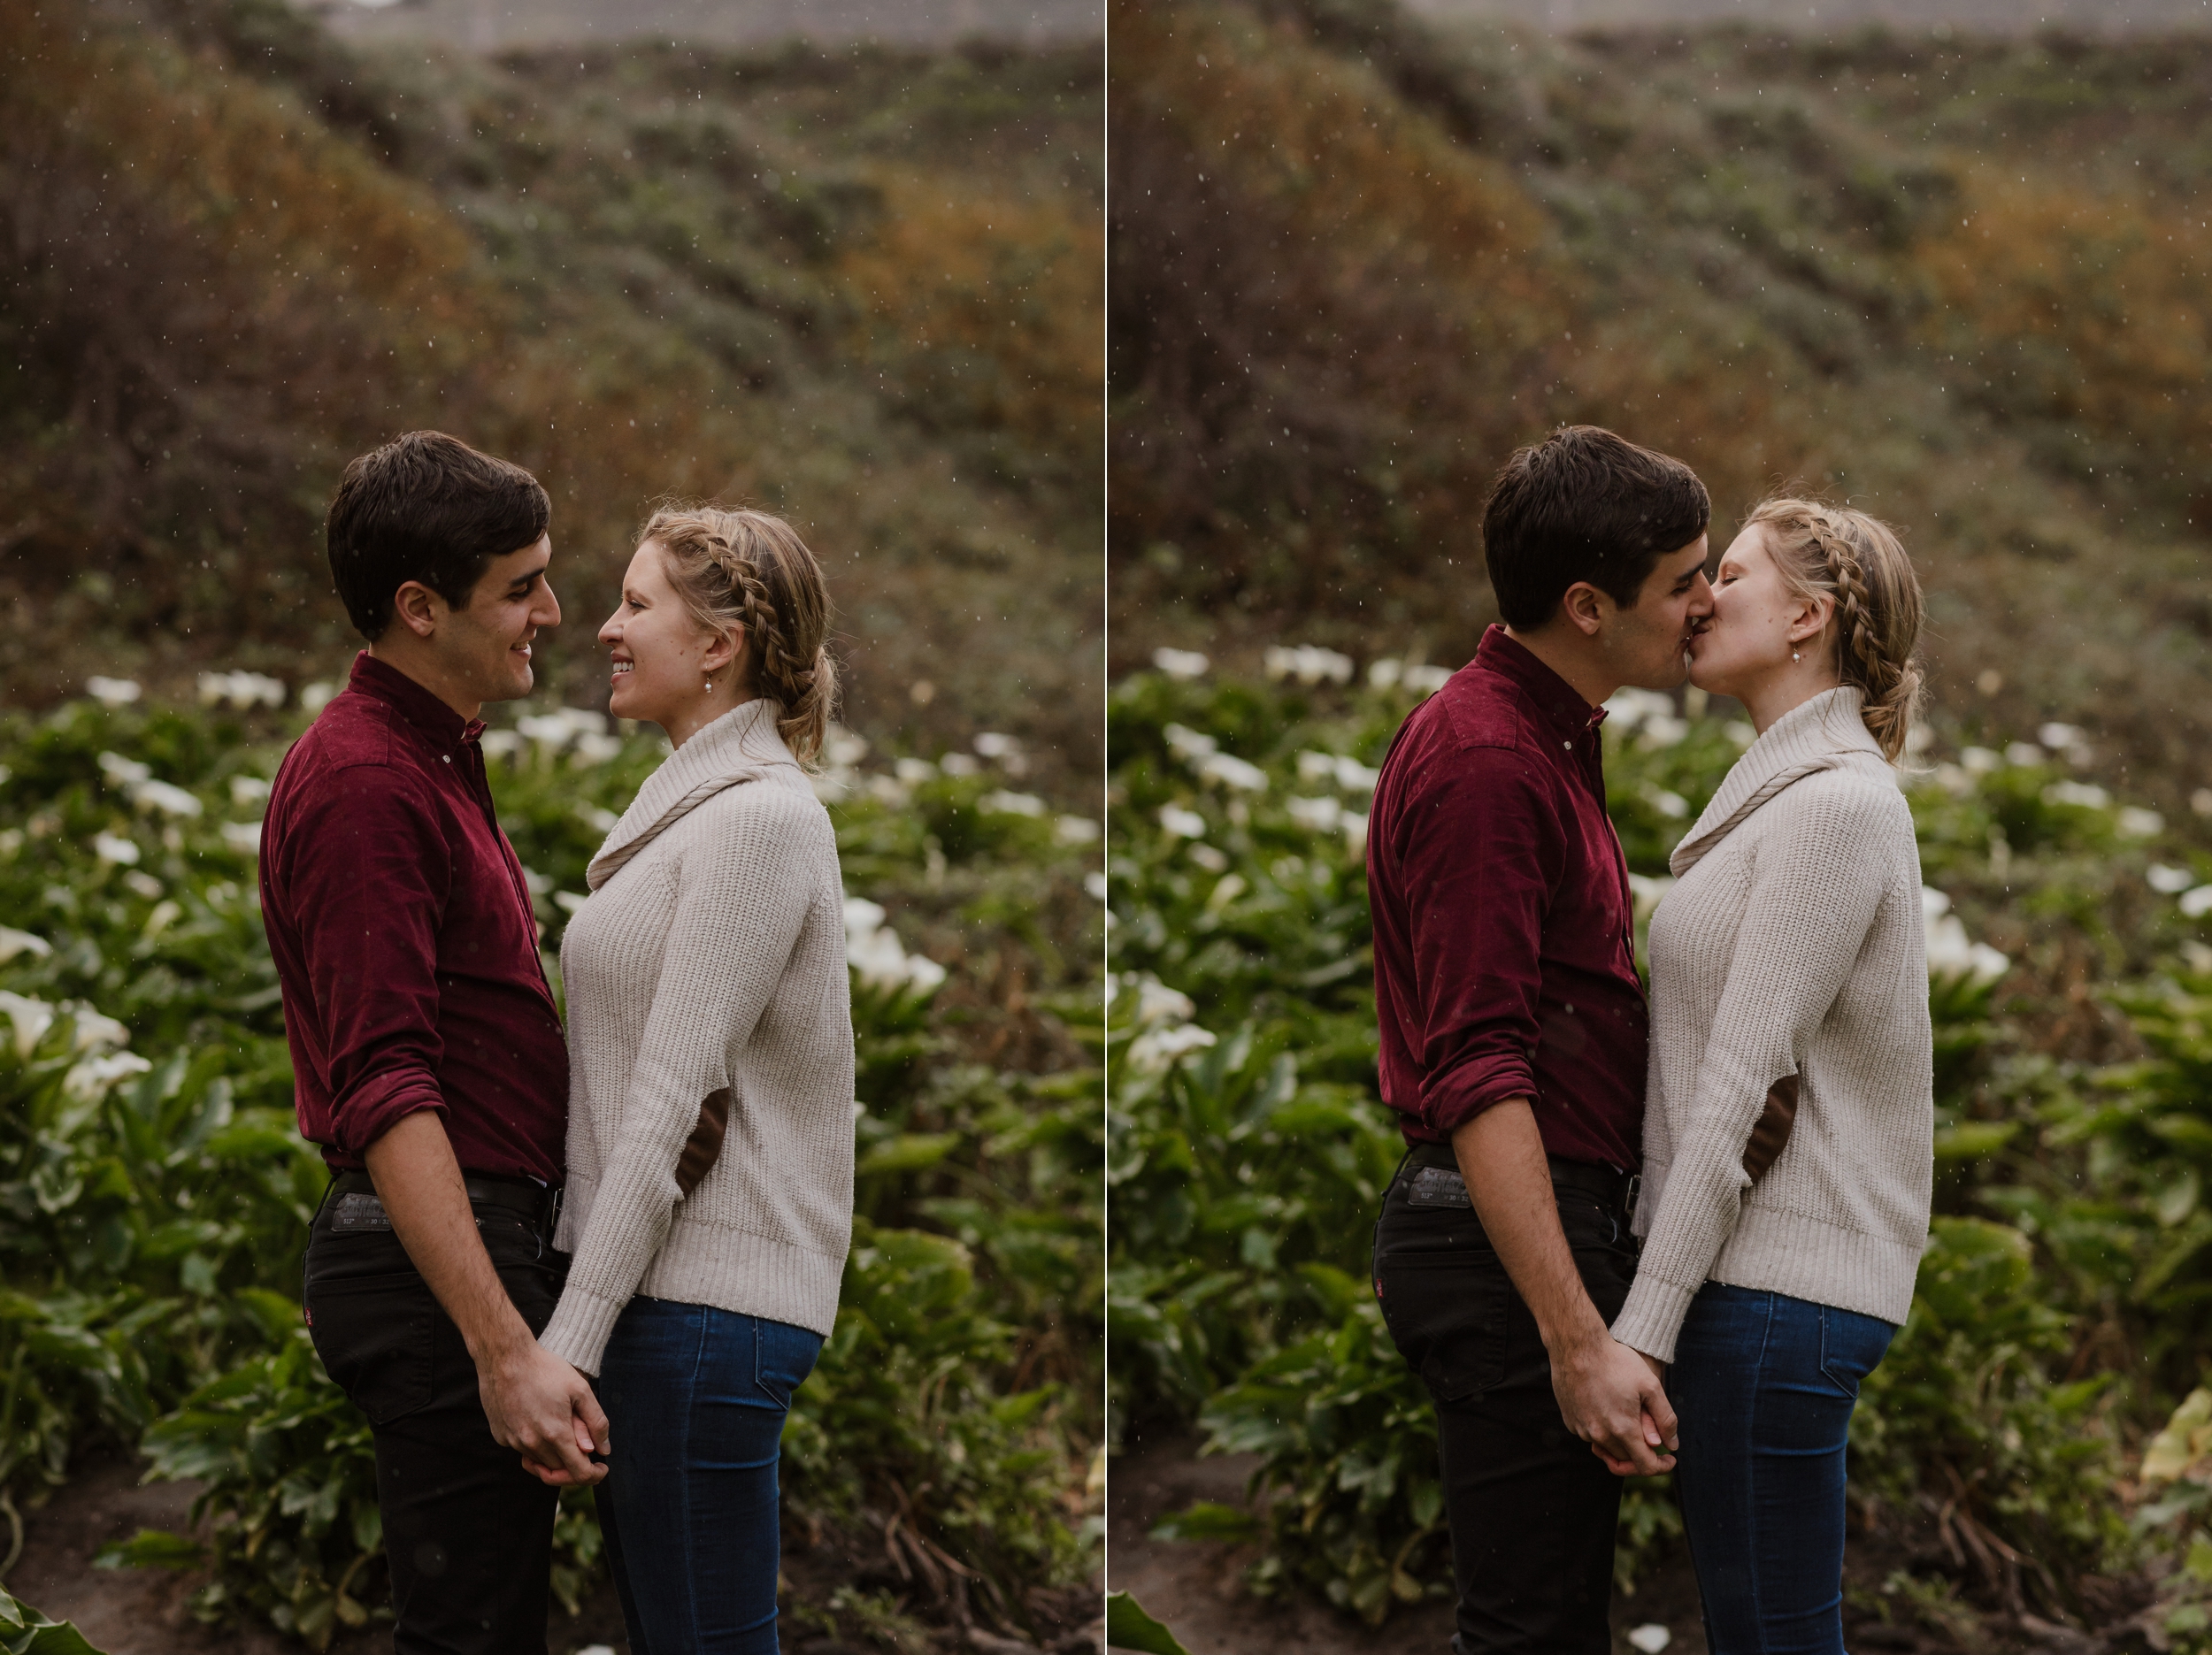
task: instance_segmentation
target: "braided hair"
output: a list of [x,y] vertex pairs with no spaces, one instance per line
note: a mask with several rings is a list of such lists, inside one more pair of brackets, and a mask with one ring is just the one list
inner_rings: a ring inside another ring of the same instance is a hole
[[835,663],[826,647],[830,608],[819,564],[796,532],[780,518],[759,510],[671,504],[656,509],[637,538],[662,547],[672,582],[695,621],[712,632],[740,632],[749,652],[750,674],[755,693],[780,702],[779,733],[803,763],[812,764],[826,739],[839,683]]
[[1924,671],[1915,649],[1924,611],[1921,590],[1909,557],[1891,528],[1865,513],[1811,500],[1784,497],[1763,501],[1748,515],[1745,525],[1763,526],[1766,544],[1790,589],[1799,597],[1829,596],[1834,602],[1834,647],[1839,680],[1862,690],[1864,724],[1893,763],[1901,755],[1923,694]]

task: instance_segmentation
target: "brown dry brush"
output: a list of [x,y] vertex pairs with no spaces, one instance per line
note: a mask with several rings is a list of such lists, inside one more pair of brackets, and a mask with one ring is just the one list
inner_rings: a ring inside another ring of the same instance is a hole
[[[992,130],[950,197],[923,167],[853,160],[870,143],[855,83],[872,75],[893,95],[962,73],[930,56],[766,64],[673,50],[416,65],[359,54],[272,0],[158,0],[155,23],[116,30],[84,0],[0,0],[0,333],[22,366],[0,420],[0,597],[18,624],[0,632],[0,687],[45,701],[91,671],[128,670],[169,688],[212,659],[297,677],[337,670],[349,647],[320,563],[320,509],[344,459],[408,426],[436,425],[533,468],[551,491],[572,622],[593,620],[646,502],[669,494],[747,500],[790,512],[833,567],[858,723],[882,734],[910,723],[931,746],[993,726],[1026,734],[1041,770],[1082,771],[1097,742],[1084,638],[1096,632],[1096,461],[1101,306],[1094,191],[1079,188],[1079,148],[1045,165]],[[1056,140],[1067,140],[1096,88],[1046,62],[968,67],[991,94],[1037,99]],[[802,137],[772,118],[778,96],[822,100]],[[548,660],[556,678],[591,653],[573,624]],[[946,690],[926,717],[904,691],[926,675]],[[541,111],[580,99],[584,119],[550,119]]]
[[1117,563],[1142,585],[1149,566],[1191,604],[1326,613],[1357,580],[1430,572],[1475,554],[1470,515],[1504,450],[1541,429],[1551,359],[1573,286],[1540,211],[1495,159],[1455,143],[1438,124],[1399,101],[1379,73],[1318,48],[1292,18],[1268,22],[1228,5],[1121,4],[1112,11],[1110,507]]
[[[11,113],[0,134],[0,318],[20,364],[0,477],[0,576],[19,601],[52,598],[90,568],[110,578],[125,609],[156,624],[217,624],[225,609],[294,608],[319,594],[320,573],[300,533],[312,520],[296,496],[347,442],[365,442],[466,383],[486,296],[469,282],[470,248],[427,193],[382,172],[311,119],[257,89],[205,75],[157,42],[129,42],[89,27],[69,6],[0,0],[0,98]],[[274,527],[289,554],[243,555],[246,538]],[[0,641],[17,672],[25,640]]]

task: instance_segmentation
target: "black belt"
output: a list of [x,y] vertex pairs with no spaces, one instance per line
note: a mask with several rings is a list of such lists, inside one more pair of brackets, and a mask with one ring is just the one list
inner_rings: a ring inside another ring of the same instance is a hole
[[[537,1224],[549,1224],[557,1214],[559,1191],[526,1180],[463,1174],[465,1190],[472,1205],[487,1206],[518,1214]],[[355,1197],[354,1207],[360,1209],[359,1197],[367,1196],[381,1212],[373,1179],[366,1171],[351,1170],[334,1173],[328,1194],[334,1197]]]
[[[1632,1217],[1640,1186],[1640,1176],[1601,1164],[1579,1162],[1548,1155],[1547,1160],[1555,1191],[1571,1191],[1594,1199],[1604,1210]],[[1415,1168],[1445,1169],[1456,1176],[1459,1171],[1455,1153],[1449,1143],[1421,1143],[1411,1145],[1407,1163]]]

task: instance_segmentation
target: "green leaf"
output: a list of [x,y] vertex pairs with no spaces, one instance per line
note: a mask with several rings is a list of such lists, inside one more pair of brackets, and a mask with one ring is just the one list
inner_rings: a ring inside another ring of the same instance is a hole
[[205,1548],[188,1536],[162,1530],[142,1529],[127,1541],[112,1543],[102,1548],[94,1559],[96,1567],[107,1569],[129,1567],[190,1568],[199,1567],[205,1559]]
[[1217,1502],[1198,1502],[1158,1521],[1149,1532],[1152,1538],[1171,1541],[1211,1541],[1248,1542],[1263,1533],[1263,1524],[1250,1512]]
[[1126,1591],[1109,1592],[1106,1602],[1106,1642],[1109,1647],[1138,1651],[1140,1655],[1189,1655],[1168,1628],[1154,1618]]
[[103,1655],[69,1623],[56,1622],[0,1590],[0,1648],[9,1655]]

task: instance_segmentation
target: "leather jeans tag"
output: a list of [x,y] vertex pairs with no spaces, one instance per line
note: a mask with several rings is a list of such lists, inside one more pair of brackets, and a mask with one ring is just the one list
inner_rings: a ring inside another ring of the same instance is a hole
[[1472,1203],[1462,1175],[1455,1170],[1440,1167],[1423,1167],[1417,1169],[1408,1186],[1407,1204],[1413,1207],[1446,1207],[1471,1209]]
[[332,1208],[331,1229],[334,1231],[390,1231],[394,1228],[381,1200],[373,1193],[352,1192],[340,1196]]

